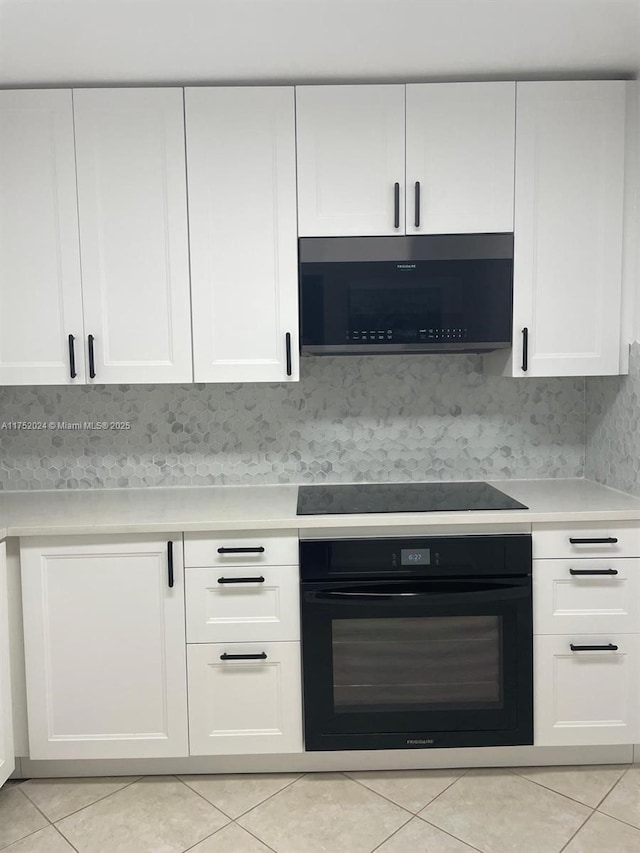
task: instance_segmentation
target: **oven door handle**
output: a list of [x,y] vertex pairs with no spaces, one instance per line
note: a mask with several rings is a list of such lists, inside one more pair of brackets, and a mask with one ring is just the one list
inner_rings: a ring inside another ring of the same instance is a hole
[[437,603],[469,601],[481,601],[489,599],[493,601],[525,598],[530,596],[530,590],[526,584],[501,588],[465,590],[466,589],[433,592],[426,590],[413,590],[407,589],[396,592],[368,592],[363,590],[341,591],[336,590],[316,591],[309,591],[304,593],[304,599],[309,602],[331,602],[348,604],[366,601],[383,603],[390,600],[427,599],[432,602]]

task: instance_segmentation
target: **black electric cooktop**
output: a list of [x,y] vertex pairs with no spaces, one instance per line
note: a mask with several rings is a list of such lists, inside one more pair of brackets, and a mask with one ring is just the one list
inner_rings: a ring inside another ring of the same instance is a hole
[[300,486],[298,490],[297,515],[352,514],[420,512],[433,512],[529,509],[526,506],[486,483],[480,482],[440,483],[355,484],[317,486]]

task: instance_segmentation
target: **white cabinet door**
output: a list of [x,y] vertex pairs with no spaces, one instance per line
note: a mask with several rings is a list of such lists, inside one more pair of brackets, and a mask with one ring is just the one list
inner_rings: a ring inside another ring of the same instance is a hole
[[296,86],[297,159],[298,163],[298,223],[300,237],[318,236],[389,235],[405,234],[404,199],[405,165],[405,85],[325,86]]
[[210,755],[288,753],[302,752],[302,727],[300,645],[295,642],[245,644],[205,644],[188,646],[190,753],[194,755]]
[[13,743],[13,734],[12,711],[10,688],[8,612],[6,558],[6,546],[3,541],[0,545],[0,787],[13,772],[15,765]]
[[88,371],[90,380],[100,383],[163,383],[192,381],[190,310],[183,105],[182,89],[171,88],[141,89],[74,89],[74,104],[85,333],[93,338],[95,377]]
[[180,547],[173,547],[173,586],[169,585],[168,539],[136,536],[106,537],[35,538],[21,540],[22,575],[30,757],[34,759],[160,757],[188,755],[183,568]]
[[515,82],[409,84],[406,88],[406,233],[440,234],[513,231],[515,115]]
[[[640,652],[640,636],[632,634],[600,635],[534,636],[534,746],[550,746],[634,744],[640,736],[640,698],[639,694]],[[602,650],[572,650],[570,644],[577,646],[603,646]]]
[[[621,81],[583,81],[575,82],[524,82],[517,85],[516,173],[514,273],[514,338],[512,374],[518,376],[602,375],[619,373],[625,102],[625,83]],[[528,335],[527,371],[523,362],[524,334]]]
[[194,343],[194,373],[196,382],[277,382],[298,380],[297,242],[294,95],[293,87],[217,88],[186,88],[185,98]]
[[[83,328],[72,101],[71,90],[27,91],[0,91],[0,385],[77,384],[84,381]],[[75,350],[75,372],[71,368],[69,335]]]

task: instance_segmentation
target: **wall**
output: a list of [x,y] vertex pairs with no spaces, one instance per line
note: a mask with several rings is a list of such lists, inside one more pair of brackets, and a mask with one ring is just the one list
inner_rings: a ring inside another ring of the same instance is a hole
[[1,86],[263,81],[392,80],[485,76],[607,75],[637,70],[640,32],[637,0],[125,0],[0,0],[0,82]]
[[72,488],[286,482],[392,481],[561,477],[581,477],[584,469],[584,379],[520,380],[483,376],[480,356],[303,358],[300,383],[275,385],[137,386],[0,388],[0,421],[50,422],[121,421],[132,423],[129,431],[61,430],[20,431],[0,430],[0,489]]
[[[627,294],[626,314],[632,317],[630,337],[633,342],[630,349],[628,376],[590,378],[586,380],[585,410],[586,414],[585,476],[611,487],[640,496],[640,133],[636,133],[634,140],[636,159],[628,173],[635,183],[635,208],[631,213],[632,228],[629,243],[628,270],[631,281]],[[637,111],[636,118],[640,127],[640,84],[636,84]]]
[[640,342],[635,342],[631,348],[628,376],[589,378],[586,382],[586,455],[585,476],[611,487],[640,496]]

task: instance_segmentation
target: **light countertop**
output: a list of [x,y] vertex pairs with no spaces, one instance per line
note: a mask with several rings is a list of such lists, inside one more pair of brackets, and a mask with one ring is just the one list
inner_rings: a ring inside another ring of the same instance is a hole
[[0,493],[0,539],[9,536],[138,533],[283,529],[308,531],[354,527],[401,528],[495,525],[521,529],[531,523],[640,521],[640,499],[583,479],[491,480],[492,485],[529,507],[523,510],[302,516],[296,516],[297,485],[221,486],[213,487],[11,492]]

